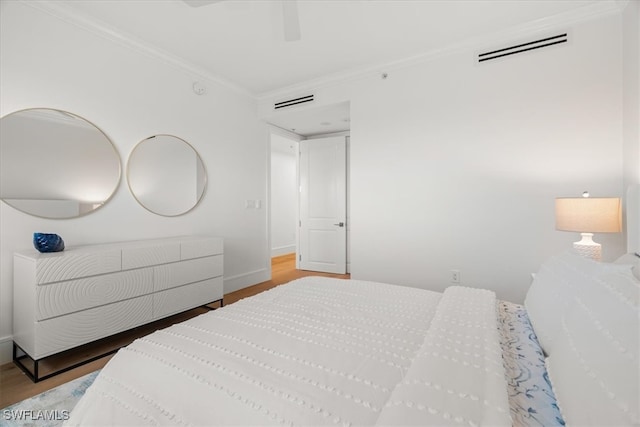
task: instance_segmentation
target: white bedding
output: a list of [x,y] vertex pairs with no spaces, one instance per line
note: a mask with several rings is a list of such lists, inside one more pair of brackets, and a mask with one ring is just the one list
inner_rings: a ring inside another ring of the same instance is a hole
[[67,425],[329,425],[511,425],[497,328],[495,295],[489,291],[452,287],[442,293],[362,281],[308,277],[281,286],[142,338],[121,350],[107,365],[73,411]]

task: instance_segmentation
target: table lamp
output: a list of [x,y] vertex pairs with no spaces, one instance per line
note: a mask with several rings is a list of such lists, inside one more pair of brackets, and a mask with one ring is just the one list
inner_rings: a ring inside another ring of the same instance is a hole
[[574,249],[583,256],[599,261],[601,257],[601,245],[593,241],[593,233],[609,233],[621,231],[621,198],[590,198],[588,192],[584,192],[582,198],[556,198],[555,208],[556,230],[580,232],[583,240],[573,243]]

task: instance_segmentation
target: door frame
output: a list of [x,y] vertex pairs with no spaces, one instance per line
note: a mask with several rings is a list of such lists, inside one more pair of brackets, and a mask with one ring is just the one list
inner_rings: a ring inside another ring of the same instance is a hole
[[[267,201],[266,205],[267,249],[267,254],[266,267],[269,273],[269,280],[272,276],[271,258],[272,260],[272,213],[272,192],[271,171],[272,135],[277,135],[292,140],[298,145],[296,148],[296,188],[299,188],[299,143],[304,137],[273,125],[267,123],[267,138],[268,146],[266,184]],[[298,268],[299,227],[296,226],[295,232],[296,260],[296,268]],[[299,224],[299,192],[297,192],[296,199],[296,220]]]
[[[267,123],[267,138],[268,146],[266,187],[267,201],[266,205],[267,249],[267,263],[266,267],[269,274],[269,280],[272,276],[271,260],[272,242],[272,232],[271,227],[272,221],[271,214],[272,196],[271,192],[272,188],[271,177],[271,136],[275,134],[292,140],[299,144],[300,141],[318,139],[329,137],[340,136],[346,137],[346,228],[346,273],[350,274],[350,178],[350,131],[337,132],[304,137],[293,132],[283,129],[271,124]],[[296,160],[296,188],[298,188],[297,197],[296,222],[300,224],[300,150],[298,145]],[[300,268],[299,264],[300,256],[299,250],[300,244],[300,227],[297,225],[295,242],[296,246],[295,259],[296,270]]]

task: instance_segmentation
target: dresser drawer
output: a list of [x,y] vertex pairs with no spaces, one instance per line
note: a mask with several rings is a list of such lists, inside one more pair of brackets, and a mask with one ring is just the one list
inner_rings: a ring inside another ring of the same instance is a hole
[[178,262],[154,267],[154,274],[155,280],[154,291],[157,291],[171,288],[216,277],[222,275],[223,269],[223,255],[219,255]]
[[180,260],[180,242],[174,242],[168,243],[162,242],[156,242],[138,246],[124,247],[122,250],[122,269],[125,270],[163,264]]
[[[41,284],[62,281],[83,277],[121,271],[121,257],[120,250],[116,249],[106,250],[95,252],[71,249],[67,251],[49,254],[42,254],[33,261],[35,265],[35,284]],[[20,260],[19,256],[15,259]]]
[[105,337],[152,321],[152,295],[147,295],[62,316],[42,321],[36,323],[36,335],[38,339],[35,344],[35,354],[30,355],[37,359]]
[[153,294],[153,315],[154,319],[158,319],[215,301],[219,300],[223,298],[223,280],[221,276],[216,278],[174,288]]
[[36,320],[42,320],[135,297],[153,292],[153,268],[146,268],[73,280],[38,286],[36,291],[37,295]]
[[181,259],[183,260],[209,256],[223,254],[223,240],[219,238],[193,238],[191,239],[186,239],[181,242]]

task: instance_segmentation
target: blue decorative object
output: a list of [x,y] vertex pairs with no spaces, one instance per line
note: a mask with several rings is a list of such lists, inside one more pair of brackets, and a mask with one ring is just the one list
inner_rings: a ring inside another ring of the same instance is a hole
[[33,242],[34,246],[38,251],[43,253],[54,252],[58,252],[63,251],[65,247],[63,239],[59,235],[51,233],[34,233],[33,238]]

